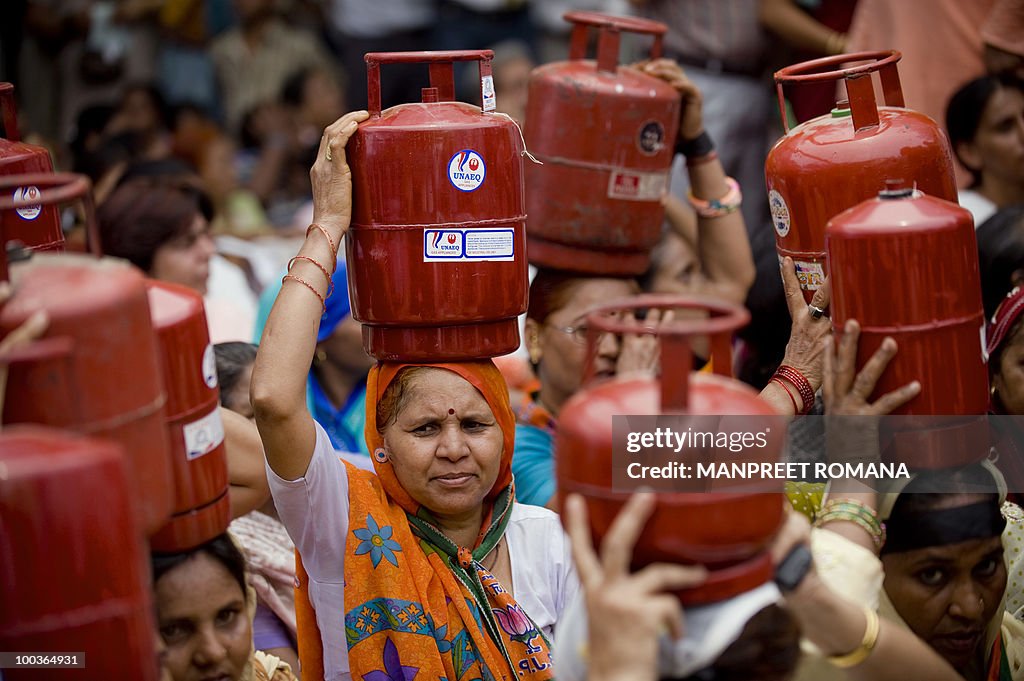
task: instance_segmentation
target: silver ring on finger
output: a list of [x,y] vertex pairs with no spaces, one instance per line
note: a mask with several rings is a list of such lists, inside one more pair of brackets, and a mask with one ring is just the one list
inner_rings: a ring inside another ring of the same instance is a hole
[[822,318],[825,314],[825,310],[819,307],[809,303],[808,308],[808,312],[812,319],[817,320]]

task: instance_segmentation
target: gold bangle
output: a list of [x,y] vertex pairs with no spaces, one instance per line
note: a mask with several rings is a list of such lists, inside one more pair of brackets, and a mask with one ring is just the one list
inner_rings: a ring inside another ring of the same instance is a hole
[[841,521],[850,522],[858,526],[862,529],[870,536],[877,552],[884,546],[886,539],[886,534],[885,525],[874,523],[860,515],[848,511],[837,509],[832,509],[818,516],[814,524],[815,527],[822,527],[831,522]]
[[863,503],[850,499],[840,498],[842,499],[830,499],[820,510],[817,515],[819,519],[834,511],[840,511],[853,514],[862,518],[871,525],[874,531],[879,534],[883,534],[885,524],[881,522],[876,511]]
[[841,655],[827,657],[828,662],[839,668],[848,668],[858,665],[868,658],[875,647],[880,629],[880,622],[876,611],[865,606],[864,613],[867,621],[863,638],[859,647],[848,653]]

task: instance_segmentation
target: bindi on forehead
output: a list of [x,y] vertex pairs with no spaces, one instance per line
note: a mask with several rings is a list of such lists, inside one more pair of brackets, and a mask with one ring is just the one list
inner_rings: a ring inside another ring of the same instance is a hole
[[453,408],[449,408],[448,410],[448,414],[450,415],[454,415],[455,413],[455,409]]

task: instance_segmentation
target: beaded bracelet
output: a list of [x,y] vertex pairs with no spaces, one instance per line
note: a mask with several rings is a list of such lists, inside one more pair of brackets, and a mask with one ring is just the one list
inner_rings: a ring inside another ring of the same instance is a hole
[[318,223],[313,223],[307,228],[305,236],[308,239],[310,232],[315,228],[320,230],[327,240],[330,246],[333,259],[336,263],[337,259],[338,247],[335,243],[329,232],[323,226]]
[[324,312],[326,312],[326,304],[324,296],[311,284],[307,281],[295,275],[287,274],[282,279],[282,285],[289,280],[297,282],[303,285],[313,292],[321,302]]
[[808,414],[813,407],[815,399],[815,394],[807,378],[798,370],[788,365],[780,365],[775,373],[776,376],[786,380],[796,388],[801,398],[803,405],[803,409],[798,413],[803,414]]
[[880,622],[877,612],[872,608],[865,606],[864,613],[866,620],[865,632],[860,646],[849,653],[827,657],[828,662],[839,668],[848,668],[858,665],[868,658],[876,645],[880,629]]
[[318,261],[311,257],[302,255],[296,255],[287,263],[287,270],[290,274],[295,261],[300,260],[308,261],[317,267],[325,276],[328,286],[326,297],[329,298],[333,291],[333,279],[331,273]]
[[775,383],[779,385],[786,393],[791,401],[793,408],[795,414],[799,414],[799,409],[797,405],[794,396],[786,384],[778,378],[774,376],[768,381],[771,383]]
[[707,200],[699,199],[694,196],[691,189],[688,193],[688,201],[700,217],[707,218],[717,218],[736,211],[742,205],[742,194],[738,183],[732,177],[726,177],[725,181],[728,187],[727,193],[720,198]]

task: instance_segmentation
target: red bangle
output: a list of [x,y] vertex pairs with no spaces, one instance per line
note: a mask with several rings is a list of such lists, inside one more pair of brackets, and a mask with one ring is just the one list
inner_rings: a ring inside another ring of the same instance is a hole
[[289,260],[287,266],[287,270],[290,274],[295,261],[300,260],[308,261],[317,267],[325,276],[328,286],[326,297],[329,298],[333,291],[333,281],[332,276],[320,262],[308,256],[298,255]]
[[807,378],[800,372],[796,369],[787,365],[781,365],[777,370],[775,375],[787,381],[797,389],[803,403],[803,409],[798,413],[803,414],[809,413],[813,407],[815,399],[814,392]]
[[282,285],[289,280],[295,281],[303,285],[315,294],[322,304],[323,310],[326,313],[326,304],[324,296],[311,284],[307,281],[295,275],[287,274],[282,279]]
[[792,393],[782,380],[774,376],[768,382],[778,384],[786,393],[791,401],[793,407],[794,415],[799,414],[799,410],[794,397]]
[[327,240],[331,249],[333,259],[336,263],[337,259],[338,247],[335,243],[329,232],[321,225],[317,223],[312,223],[307,229],[306,234],[306,238],[308,238],[311,231],[315,228],[320,230]]

